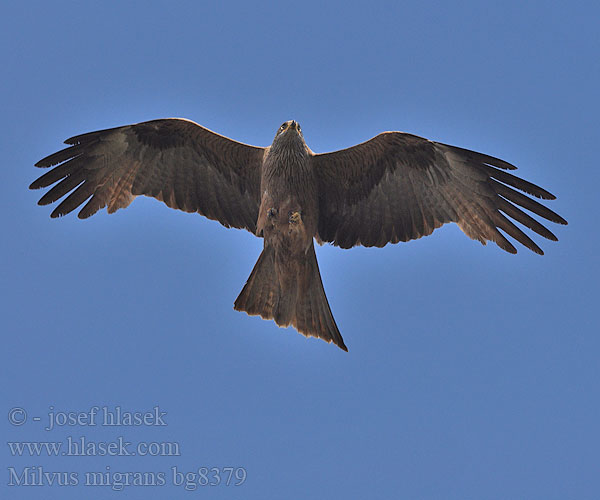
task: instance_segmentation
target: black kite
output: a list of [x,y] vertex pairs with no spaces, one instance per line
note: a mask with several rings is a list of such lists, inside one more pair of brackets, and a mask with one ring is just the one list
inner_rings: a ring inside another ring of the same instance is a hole
[[38,161],[37,167],[57,166],[31,184],[31,190],[55,185],[39,200],[40,205],[50,204],[69,194],[52,212],[51,217],[63,216],[85,203],[78,216],[85,219],[106,206],[109,213],[128,206],[138,194],[154,197],[172,208],[199,213],[228,227],[243,228],[264,239],[264,248],[250,276],[234,305],[235,309],[275,321],[280,326],[292,325],[302,334],[323,339],[347,351],[325,295],[314,250],[314,239],[344,248],[360,245],[377,247],[427,236],[447,222],[455,222],[466,235],[485,244],[489,239],[511,254],[517,251],[499,229],[533,251],[543,255],[542,249],[511,221],[509,217],[549,240],[557,240],[553,233],[518,207],[550,221],[566,225],[564,218],[519,191],[544,199],[555,199],[548,191],[504,171],[517,168],[502,160],[487,155],[431,141],[406,133],[386,132],[351,148],[324,154],[314,154],[305,143],[299,124],[290,120],[279,127],[271,147],[263,148],[241,144],[184,119],[162,119],[74,136],[64,142],[72,146]]

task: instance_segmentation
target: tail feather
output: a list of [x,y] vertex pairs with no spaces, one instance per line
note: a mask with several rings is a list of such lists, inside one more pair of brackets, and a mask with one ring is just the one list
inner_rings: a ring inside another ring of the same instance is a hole
[[287,288],[283,291],[280,284],[277,302],[273,311],[273,318],[277,325],[282,326],[287,326],[294,323],[294,318],[298,294],[298,288],[294,279],[294,286]]
[[313,245],[311,245],[304,262],[302,262],[298,271],[298,276],[288,277],[286,288],[284,291],[276,271],[275,253],[272,247],[265,246],[247,282],[233,305],[236,310],[246,312],[250,315],[259,315],[265,319],[272,319],[280,326],[292,325],[303,335],[316,337],[335,344],[343,350],[347,350],[333,316],[324,291]]
[[299,289],[294,325],[301,333],[310,332],[316,332],[326,334],[326,338],[319,334],[313,335],[328,341],[332,341],[342,349],[347,350],[332,313],[324,290],[316,257],[313,246],[310,248],[305,270],[307,275],[306,286],[306,290]]
[[250,315],[259,315],[266,319],[273,319],[273,311],[277,302],[279,293],[279,286],[277,278],[274,271],[274,252],[272,247],[265,247],[259,257],[245,285],[239,295],[234,304],[234,310],[243,311]]

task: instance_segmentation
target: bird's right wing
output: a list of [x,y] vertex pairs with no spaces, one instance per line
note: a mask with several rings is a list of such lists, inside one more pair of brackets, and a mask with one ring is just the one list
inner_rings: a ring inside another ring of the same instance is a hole
[[228,227],[243,228],[255,233],[260,199],[260,173],[265,149],[243,144],[217,134],[191,121],[180,119],[162,119],[79,135],[64,141],[70,146],[39,161],[37,167],[57,166],[33,182],[29,188],[36,189],[56,184],[39,201],[40,205],[50,204],[69,194],[54,210],[50,216],[57,217],[69,213],[87,201],[77,215],[81,218],[87,218],[106,206],[109,213],[128,206],[137,195],[144,195],[156,198],[170,207],[188,212],[197,212]]

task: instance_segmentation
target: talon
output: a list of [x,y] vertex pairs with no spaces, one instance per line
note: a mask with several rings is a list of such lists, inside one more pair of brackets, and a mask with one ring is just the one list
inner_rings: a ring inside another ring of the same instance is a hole
[[301,213],[299,211],[289,212],[289,223],[292,224],[297,224],[301,222],[302,221],[301,217]]
[[277,215],[277,209],[273,208],[269,208],[271,209],[268,209],[267,214],[268,218],[275,218]]

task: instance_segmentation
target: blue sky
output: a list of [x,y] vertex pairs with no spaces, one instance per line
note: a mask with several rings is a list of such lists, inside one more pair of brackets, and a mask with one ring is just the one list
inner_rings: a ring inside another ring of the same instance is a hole
[[[17,427],[4,420],[2,441],[65,441],[69,436],[95,442],[177,442],[180,456],[17,457],[1,445],[3,498],[189,498],[209,494],[213,498],[587,499],[598,498],[599,378],[597,212],[600,49],[596,2],[371,2],[183,2],[169,3],[17,2],[2,7],[0,36],[2,60],[2,220],[3,346],[0,366],[3,415],[13,408],[25,409],[29,420]],[[183,116],[237,140],[266,147],[283,120],[298,119],[310,148],[319,153],[348,147],[386,130],[400,130],[500,157],[519,166],[518,174],[558,195],[549,206],[569,221],[569,227],[552,227],[560,242],[535,239],[547,253],[542,258],[521,247],[517,256],[468,240],[454,224],[424,239],[379,249],[319,247],[317,252],[325,289],[349,352],[232,310],[232,305],[260,252],[262,241],[243,231],[229,230],[200,216],[173,211],[153,199],[137,199],[129,208],[110,216],[104,211],[83,222],[73,215],[52,221],[49,208],[35,205],[41,194],[26,188],[41,172],[32,165],[78,133],[157,118]],[[113,427],[76,425],[44,430],[48,413],[89,412],[94,407],[132,411],[166,410],[166,426]],[[172,470],[197,473],[200,467],[243,467],[248,476],[242,486],[203,486],[192,492],[172,484]],[[123,491],[80,484],[87,472],[163,472],[165,486],[129,486]],[[78,474],[79,486],[9,487],[10,471],[33,467]]]

